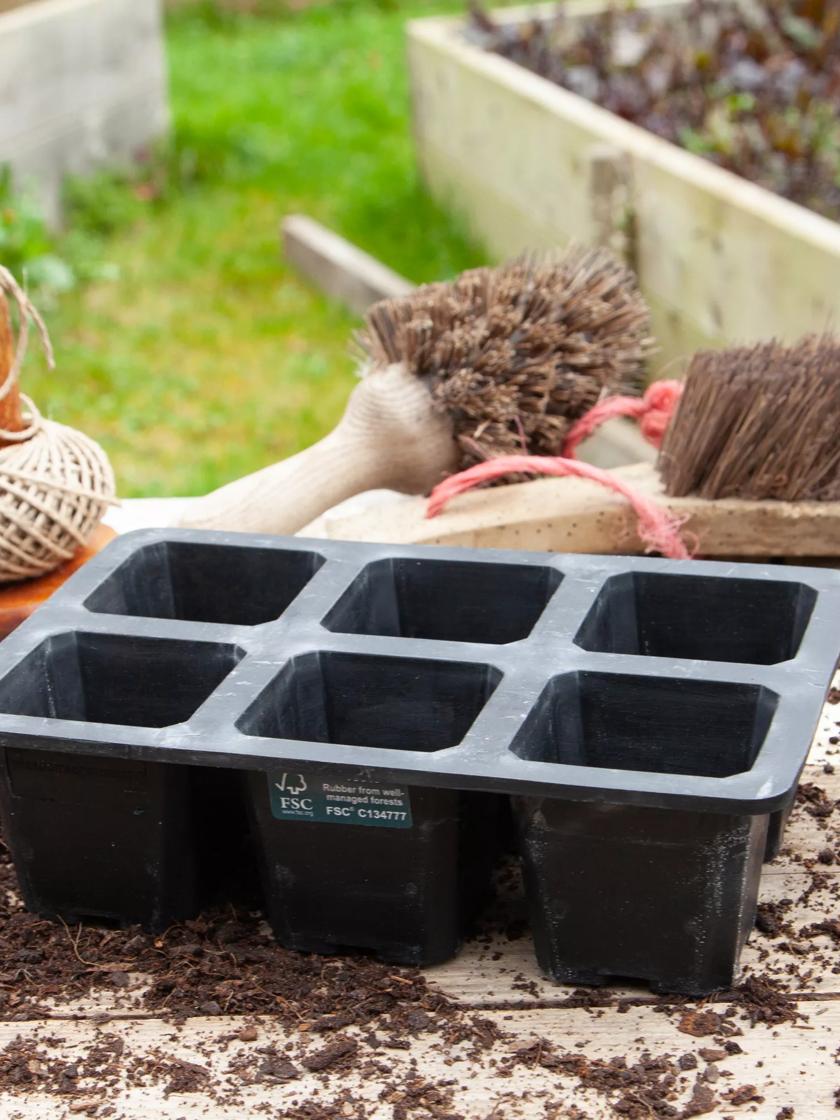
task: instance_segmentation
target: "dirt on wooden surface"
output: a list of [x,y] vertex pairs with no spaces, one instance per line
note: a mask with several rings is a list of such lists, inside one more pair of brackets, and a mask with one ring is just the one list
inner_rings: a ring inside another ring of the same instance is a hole
[[[837,941],[838,885],[815,852],[798,857],[807,874],[804,895],[817,895],[825,919],[797,925],[794,898],[762,903],[753,940],[782,950],[782,972],[754,972],[734,989],[702,1002],[680,997],[615,998],[609,989],[558,989],[559,1004],[600,1016],[644,1003],[671,1020],[687,1043],[684,1050],[593,1058],[572,1039],[562,1047],[549,1039],[518,1046],[498,1022],[447,997],[419,971],[382,964],[362,955],[317,958],[278,947],[259,911],[220,907],[154,936],[140,930],[64,925],[25,912],[6,851],[0,860],[0,1018],[22,1022],[22,1034],[0,1050],[0,1090],[16,1094],[44,1093],[66,1102],[67,1114],[121,1120],[120,1095],[127,1086],[157,1085],[165,1096],[199,1094],[221,1105],[235,1106],[248,1086],[290,1086],[313,1074],[335,1091],[326,1103],[300,1099],[281,1112],[285,1120],[364,1120],[368,1105],[345,1085],[347,1074],[377,1086],[378,1098],[397,1120],[464,1120],[452,1083],[395,1068],[389,1055],[411,1050],[416,1039],[430,1040],[442,1054],[463,1046],[502,1088],[524,1067],[545,1071],[548,1087],[558,1078],[597,1095],[610,1115],[636,1120],[658,1117],[682,1120],[761,1103],[761,1093],[751,1083],[734,1084],[725,1062],[748,1048],[752,1025],[807,1024],[807,1009],[784,989],[788,972],[798,984],[829,965],[828,947]],[[217,1036],[189,1062],[156,1045],[139,1052],[125,1045],[111,1011],[102,1012],[96,1040],[81,1057],[69,1062],[62,1052],[61,1015],[83,999],[107,998],[107,1007],[158,1015],[172,1024],[173,1039],[191,1016],[230,1018],[235,1029]],[[526,932],[519,911],[521,884],[516,866],[510,862],[499,874],[500,900],[478,939],[517,940]],[[819,846],[838,854],[837,805],[816,782],[803,785],[795,812],[811,818],[820,835]],[[54,1035],[27,1039],[24,1022],[57,1016]],[[289,1042],[265,1041],[261,1016],[288,1028]],[[229,1045],[234,1050],[220,1077],[217,1058]],[[552,1115],[549,1091],[544,1115],[572,1118],[567,1106]],[[520,988],[528,998],[534,982],[523,975]]]
[[[256,1088],[271,1120],[368,1120],[371,1098],[394,1120],[475,1120],[459,1103],[458,1079],[440,1075],[455,1053],[489,1081],[498,1096],[516,1097],[520,1071],[539,1071],[540,1087],[526,1113],[542,1120],[591,1120],[591,1112],[568,1103],[569,1087],[599,1101],[600,1114],[635,1120],[747,1115],[764,1103],[754,1075],[739,1079],[728,1065],[749,1055],[752,1030],[814,1030],[809,994],[838,990],[840,929],[840,806],[818,777],[835,773],[830,757],[801,785],[791,819],[800,839],[784,855],[794,876],[774,879],[789,890],[769,890],[759,907],[746,976],[737,987],[703,1000],[605,988],[546,988],[535,972],[511,972],[517,1006],[539,1008],[551,991],[551,1006],[598,1020],[627,1013],[663,1016],[681,1045],[594,1056],[585,1037],[521,1038],[505,1026],[509,997],[479,1008],[452,998],[419,970],[393,967],[361,954],[327,957],[304,955],[278,946],[259,910],[224,904],[154,935],[135,928],[73,927],[25,912],[8,854],[0,841],[0,1020],[21,1026],[0,1051],[0,1093],[21,1101],[39,1093],[60,1103],[66,1119],[84,1115],[102,1120],[136,1120],[121,1104],[127,1090],[151,1086],[165,1098],[204,1100],[235,1110]],[[514,953],[527,935],[521,873],[511,858],[498,870],[496,902],[471,946],[478,969],[499,969],[503,952]],[[139,1023],[148,1015],[172,1033],[142,1046],[121,1028],[120,1017]],[[178,1040],[197,1017],[219,1023],[207,1041],[179,1054]],[[69,1051],[62,1032],[82,1008],[93,1040]],[[440,1054],[436,1075],[428,1075],[414,1052]],[[782,1103],[775,1120],[793,1119],[794,1106]],[[281,1113],[269,1103],[283,1090]],[[317,1101],[310,1094],[313,1077],[320,1088]]]

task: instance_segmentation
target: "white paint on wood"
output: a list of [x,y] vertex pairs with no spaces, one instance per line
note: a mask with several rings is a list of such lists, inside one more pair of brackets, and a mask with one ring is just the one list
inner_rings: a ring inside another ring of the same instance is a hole
[[169,125],[160,0],[36,0],[0,15],[0,162],[11,165],[17,184],[34,189],[51,221],[59,217],[61,186],[64,176],[83,174],[98,167],[126,162],[164,133]]

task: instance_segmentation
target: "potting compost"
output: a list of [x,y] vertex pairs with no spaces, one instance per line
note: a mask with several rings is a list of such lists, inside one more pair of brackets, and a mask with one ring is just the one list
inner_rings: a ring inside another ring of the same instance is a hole
[[159,928],[198,912],[214,875],[207,835],[230,839],[240,806],[247,811],[262,873],[265,907],[277,939],[289,948],[320,952],[364,947],[386,961],[426,965],[452,957],[488,896],[507,811],[514,812],[539,963],[556,980],[593,984],[615,976],[637,977],[664,991],[702,993],[730,984],[754,916],[761,863],[777,846],[836,662],[840,575],[832,570],[460,549],[405,548],[181,530],[152,530],[119,537],[7,640],[0,686],[0,808],[27,907],[69,921],[94,918]]

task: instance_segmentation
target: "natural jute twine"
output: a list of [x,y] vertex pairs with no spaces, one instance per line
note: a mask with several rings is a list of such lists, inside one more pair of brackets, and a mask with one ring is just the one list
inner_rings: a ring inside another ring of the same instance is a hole
[[[0,288],[18,307],[18,335],[14,355],[0,389],[0,403],[8,429],[0,426],[0,584],[46,574],[71,558],[85,544],[109,505],[114,504],[115,486],[112,468],[103,450],[95,442],[78,431],[42,417],[35,404],[18,390],[18,380],[28,341],[30,319],[36,325],[51,369],[54,363],[49,336],[40,315],[7,269],[0,266]],[[12,398],[20,396],[22,430],[15,430],[8,419]]]

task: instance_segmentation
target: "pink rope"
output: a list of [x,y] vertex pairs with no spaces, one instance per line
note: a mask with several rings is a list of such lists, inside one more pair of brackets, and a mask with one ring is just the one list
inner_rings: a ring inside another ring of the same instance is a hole
[[563,457],[575,459],[577,446],[590,436],[606,421],[622,415],[638,420],[642,434],[655,447],[659,447],[683,390],[683,383],[676,380],[663,380],[652,383],[641,398],[624,396],[607,397],[591,409],[570,427],[563,449]]
[[683,390],[682,382],[663,380],[652,384],[641,398],[618,396],[606,398],[573,424],[567,436],[562,457],[516,455],[494,458],[451,476],[434,488],[428,501],[426,516],[432,518],[440,514],[451,499],[477,486],[512,473],[528,473],[560,477],[576,477],[595,482],[625,498],[635,512],[638,522],[638,534],[648,552],[656,552],[671,559],[690,559],[692,554],[679,532],[684,520],[676,517],[608,471],[577,460],[575,456],[578,445],[606,421],[618,416],[627,416],[638,419],[642,433],[654,446],[659,447]]
[[691,554],[680,534],[681,520],[635,490],[610,472],[581,461],[560,457],[513,455],[494,458],[451,476],[434,488],[428,501],[426,516],[432,518],[438,515],[452,498],[477,486],[512,473],[529,473],[559,477],[570,476],[593,481],[621,495],[630,503],[638,519],[638,534],[648,552],[657,552],[671,559],[690,559]]

